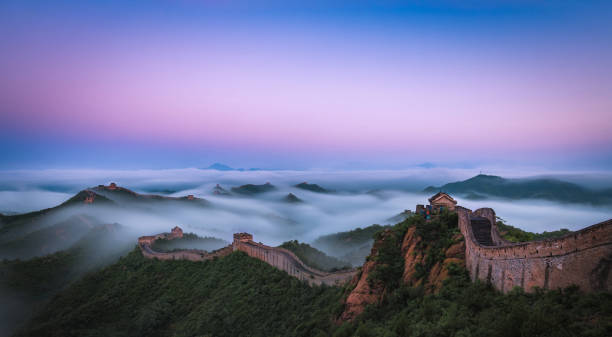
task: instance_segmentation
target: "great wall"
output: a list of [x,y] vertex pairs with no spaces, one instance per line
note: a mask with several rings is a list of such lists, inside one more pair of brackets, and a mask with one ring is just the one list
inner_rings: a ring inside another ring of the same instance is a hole
[[[475,211],[456,205],[456,201],[444,193],[439,193],[429,199],[430,205],[417,205],[416,215],[423,216],[428,219],[444,208],[456,212],[458,216],[458,226],[465,240],[465,264],[472,280],[481,280],[489,283],[501,292],[507,292],[516,287],[520,287],[529,293],[536,288],[554,289],[577,285],[582,291],[612,291],[612,219],[591,226],[559,238],[519,243],[512,243],[503,239],[496,224],[496,215],[492,208],[482,208]],[[139,238],[139,245],[144,257],[165,260],[187,259],[193,261],[203,261],[227,255],[234,251],[242,251],[312,285],[326,284],[331,285],[344,283],[354,278],[358,271],[354,269],[330,273],[317,270],[306,265],[291,251],[254,242],[251,233],[235,233],[232,245],[210,253],[198,250],[183,250],[166,253],[153,251],[150,246],[159,238],[170,239],[182,237],[182,230],[176,226],[171,232]]]
[[496,225],[495,212],[489,208],[483,208],[472,212],[467,208],[458,207],[459,227],[466,241],[466,266],[473,281],[479,279],[491,283],[498,291],[507,292],[517,286],[531,292],[536,287],[547,289],[554,289],[577,285],[584,291],[612,290],[612,219],[583,229],[559,238],[519,243],[511,243],[503,240]]
[[161,239],[165,239],[169,240],[181,238],[184,232],[178,227],[174,227],[170,233],[163,233],[152,236],[144,236],[139,238],[139,246],[143,255],[147,258],[156,258],[162,260],[177,260],[204,261],[228,255],[234,251],[241,251],[254,258],[259,259],[277,268],[286,272],[290,275],[308,283],[312,285],[336,285],[344,283],[351,279],[358,271],[354,269],[333,272],[326,272],[315,269],[308,266],[304,263],[292,252],[283,248],[267,246],[261,243],[254,242],[252,234],[244,233],[238,233],[234,234],[234,239],[231,245],[209,253],[205,251],[193,249],[168,252],[160,252],[154,251],[151,247],[156,240]]

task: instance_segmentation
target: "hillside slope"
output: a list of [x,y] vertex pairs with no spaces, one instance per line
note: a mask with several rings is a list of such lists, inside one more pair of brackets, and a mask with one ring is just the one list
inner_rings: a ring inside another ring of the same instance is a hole
[[576,184],[555,179],[545,178],[507,179],[498,176],[486,175],[481,174],[466,180],[446,184],[440,187],[435,187],[431,186],[425,189],[424,192],[431,193],[442,191],[453,194],[461,195],[467,198],[476,199],[483,199],[489,197],[496,197],[512,199],[539,199],[563,202],[580,203],[588,203],[598,205],[612,205],[612,190],[591,190]]
[[311,287],[261,261],[249,257],[238,251],[225,258],[203,262],[149,260],[142,257],[139,251],[135,250],[116,264],[97,273],[86,277],[56,298],[18,336],[161,336],[312,336],[324,334],[333,328],[332,318],[341,308],[341,289],[333,287]]
[[[607,336],[612,330],[612,293],[581,293],[575,288],[556,291],[541,291],[531,294],[516,290],[504,295],[484,284],[470,282],[465,269],[461,265],[461,239],[457,238],[452,215],[439,220],[426,222],[413,218],[378,233],[372,253],[355,282],[344,287],[312,287],[261,261],[239,252],[206,262],[147,260],[136,250],[110,267],[85,277],[53,299],[17,336],[335,336],[581,336]],[[358,291],[371,299],[357,313],[351,300]]]

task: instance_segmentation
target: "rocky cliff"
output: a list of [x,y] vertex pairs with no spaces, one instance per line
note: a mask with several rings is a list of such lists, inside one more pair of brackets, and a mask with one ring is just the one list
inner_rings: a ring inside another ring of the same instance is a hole
[[412,217],[397,225],[392,229],[385,230],[378,236],[372,248],[371,253],[363,267],[361,273],[352,280],[354,287],[350,292],[345,302],[345,309],[340,317],[341,321],[352,320],[363,312],[367,305],[382,303],[385,294],[400,286],[421,286],[427,293],[436,292],[441,288],[443,281],[447,278],[452,265],[465,266],[465,243],[462,235],[458,232],[456,216],[451,214],[428,222],[419,217]]

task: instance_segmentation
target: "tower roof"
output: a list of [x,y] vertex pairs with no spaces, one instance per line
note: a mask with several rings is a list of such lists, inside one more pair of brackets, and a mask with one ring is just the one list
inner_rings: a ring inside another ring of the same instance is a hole
[[454,199],[448,194],[444,192],[439,192],[435,194],[435,195],[428,199],[430,203],[435,201],[441,198],[445,198],[451,201],[455,204],[457,204],[457,201]]

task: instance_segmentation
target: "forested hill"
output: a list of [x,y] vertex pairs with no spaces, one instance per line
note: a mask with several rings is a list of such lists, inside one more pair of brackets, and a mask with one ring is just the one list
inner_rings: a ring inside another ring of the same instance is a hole
[[431,193],[442,191],[472,199],[483,199],[489,197],[497,197],[511,199],[539,199],[562,202],[579,203],[587,203],[597,205],[612,205],[612,189],[594,190],[572,183],[560,180],[548,178],[538,178],[508,179],[497,176],[487,175],[480,174],[467,180],[445,184],[445,185],[438,187],[431,186],[425,189],[424,192]]
[[[561,291],[541,291],[527,295],[518,289],[504,296],[483,283],[471,283],[464,268],[454,268],[438,294],[427,294],[422,286],[398,285],[397,280],[385,276],[389,270],[386,259],[398,260],[393,254],[376,260],[382,268],[372,282],[382,282],[387,291],[380,303],[370,306],[353,321],[341,323],[338,319],[344,308],[344,298],[351,287],[312,287],[257,259],[252,258],[241,252],[235,252],[226,257],[204,262],[148,260],[143,257],[137,249],[115,264],[83,278],[58,295],[14,336],[56,337],[83,336],[330,336],[338,337],[369,336],[607,336],[612,328],[611,293],[582,294],[574,288]],[[400,277],[403,263],[392,268],[400,268]],[[388,282],[394,282],[396,288],[391,288]]]

